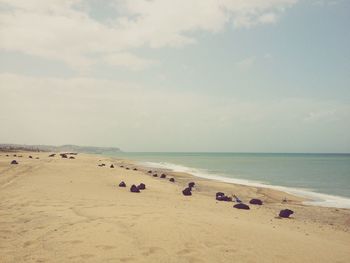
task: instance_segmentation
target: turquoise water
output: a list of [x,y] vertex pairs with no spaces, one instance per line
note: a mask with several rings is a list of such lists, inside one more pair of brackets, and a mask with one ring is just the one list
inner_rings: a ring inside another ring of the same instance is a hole
[[319,205],[343,207],[350,207],[350,154],[289,154],[243,153],[118,153],[113,156],[140,161],[149,166],[166,168],[178,171],[188,172],[197,176],[215,179],[225,181],[253,185],[262,185],[283,190],[312,198]]

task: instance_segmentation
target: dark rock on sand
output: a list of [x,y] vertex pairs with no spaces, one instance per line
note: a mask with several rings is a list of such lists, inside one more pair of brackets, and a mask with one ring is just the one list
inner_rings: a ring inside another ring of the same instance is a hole
[[294,213],[292,210],[288,209],[283,209],[285,210],[281,210],[279,214],[279,217],[285,218],[289,218],[290,215]]
[[182,191],[183,195],[187,196],[191,196],[192,195],[191,190],[191,188],[189,187],[187,188],[186,188]]
[[146,185],[143,183],[142,183],[136,187],[140,190],[145,190],[146,189]]
[[221,201],[231,202],[232,201],[232,197],[230,197],[223,195],[225,196],[220,196],[216,198],[216,200]]
[[32,156],[28,156],[28,158],[32,159],[33,157]]
[[227,196],[222,192],[217,192],[216,195],[216,200],[221,201],[232,201],[232,198]]
[[166,174],[162,173],[164,174],[161,174],[160,178],[166,178]]
[[135,168],[132,170],[136,171],[139,169]]
[[61,154],[59,155],[63,158],[68,158],[67,154]]
[[38,157],[34,158],[37,159],[41,159]]
[[174,178],[170,178],[169,181],[171,182],[175,182],[175,179]]
[[150,170],[147,172],[150,174],[153,172]]
[[135,193],[139,193],[141,191],[138,189],[139,188],[134,185],[132,185],[130,189],[130,191]]
[[10,162],[12,163],[10,164],[13,164],[17,165],[19,163],[15,160],[14,160]]
[[110,168],[114,168],[114,165],[112,164],[111,163]]
[[50,154],[49,157],[55,157],[56,154]]
[[12,156],[17,157],[17,155],[15,154]]
[[232,201],[232,198],[227,196],[223,193],[221,192],[217,192],[216,195],[216,200],[219,201],[228,201],[228,202]]
[[75,159],[75,157],[71,156],[70,155],[69,159]]
[[124,166],[122,165],[119,167],[124,168]]
[[192,188],[196,185],[195,184],[194,182],[190,182],[188,185],[188,187]]
[[158,177],[158,175],[157,174],[153,174],[153,177]]
[[119,185],[119,187],[126,187],[126,185],[124,181],[122,181]]
[[249,203],[252,204],[257,205],[261,205],[264,203],[259,199],[251,199]]
[[216,194],[216,198],[220,196],[222,196],[226,195],[222,192],[217,192]]
[[131,169],[127,167],[126,170],[127,170]]
[[248,205],[241,203],[237,204],[236,204],[232,207],[239,209],[249,210],[250,208]]

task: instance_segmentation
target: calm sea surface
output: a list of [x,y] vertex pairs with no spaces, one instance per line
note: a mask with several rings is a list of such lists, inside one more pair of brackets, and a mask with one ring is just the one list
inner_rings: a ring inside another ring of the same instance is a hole
[[136,160],[150,166],[166,168],[178,171],[188,172],[197,176],[231,182],[254,185],[262,185],[274,188],[279,188],[286,191],[313,198],[318,205],[334,206],[339,207],[350,207],[350,154],[297,154],[235,153],[119,153],[112,156],[122,158]]

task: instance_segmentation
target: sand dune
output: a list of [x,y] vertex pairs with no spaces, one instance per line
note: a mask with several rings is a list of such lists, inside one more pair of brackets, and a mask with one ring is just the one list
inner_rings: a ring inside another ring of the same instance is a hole
[[[7,157],[1,152],[0,161],[0,262],[194,262],[350,262],[350,211],[346,209],[311,207],[301,205],[301,199],[276,191],[216,182],[192,177],[186,174],[172,174],[177,182],[173,183],[166,179],[152,177],[143,167],[138,167],[138,171],[133,171],[134,164],[129,161],[121,161],[93,155],[77,155],[75,160],[63,159],[58,155],[50,159],[47,153],[21,153],[23,158]],[[228,194],[238,194],[245,202],[252,198],[261,198],[264,202],[263,206],[252,206],[248,212],[232,208],[234,202],[219,202],[215,200],[215,191],[222,191]],[[292,219],[280,219],[275,217],[282,208],[289,208],[295,211]],[[181,192],[189,181],[196,181],[196,186],[192,196],[184,197]],[[146,184],[146,189],[137,194],[129,191],[130,185],[142,183]],[[282,205],[281,200],[286,196],[291,202]],[[127,184],[126,188],[117,187],[122,180]],[[9,165],[14,158],[18,161],[19,165]],[[120,168],[121,162],[131,169]],[[106,164],[103,168],[97,165],[102,162]],[[115,168],[108,167],[113,163]]]

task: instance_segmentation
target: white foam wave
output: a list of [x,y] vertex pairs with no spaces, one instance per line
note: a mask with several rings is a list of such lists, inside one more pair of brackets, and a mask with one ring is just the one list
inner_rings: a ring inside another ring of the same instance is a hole
[[330,207],[343,208],[350,208],[350,199],[348,198],[332,195],[325,194],[314,192],[310,189],[306,189],[287,187],[283,186],[269,185],[268,183],[250,180],[240,179],[227,177],[227,175],[221,174],[213,174],[206,170],[188,167],[171,163],[163,162],[142,162],[142,165],[145,166],[155,168],[171,170],[170,171],[187,173],[198,177],[208,179],[215,180],[228,183],[238,184],[256,187],[262,187],[282,191],[291,194],[309,199],[311,201],[305,201],[304,204],[316,206]]

